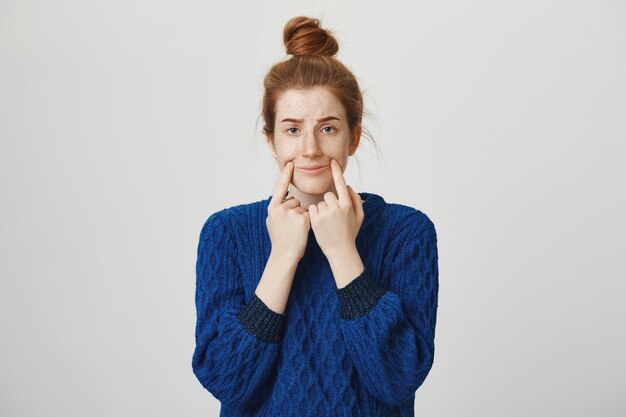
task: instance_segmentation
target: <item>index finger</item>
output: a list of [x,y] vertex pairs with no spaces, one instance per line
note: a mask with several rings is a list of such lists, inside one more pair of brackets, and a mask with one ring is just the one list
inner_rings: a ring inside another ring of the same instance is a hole
[[282,204],[288,190],[289,185],[291,181],[293,169],[293,162],[289,161],[284,167],[281,175],[277,184],[272,198],[269,205],[278,205]]
[[351,198],[347,188],[347,186],[341,170],[341,165],[337,160],[333,159],[331,162],[331,168],[338,196],[339,201],[351,201]]

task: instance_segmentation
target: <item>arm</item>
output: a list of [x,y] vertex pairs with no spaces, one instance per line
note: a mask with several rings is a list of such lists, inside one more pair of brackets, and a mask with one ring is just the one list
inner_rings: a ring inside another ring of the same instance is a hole
[[[438,259],[435,228],[431,221],[416,214],[411,214],[400,225],[398,235],[385,254],[385,264],[379,273],[390,279],[375,280],[368,269],[344,287],[336,289],[342,314],[340,325],[345,345],[356,368],[359,380],[370,394],[382,402],[395,405],[411,399],[430,371],[434,358],[434,341],[438,292]],[[395,291],[384,289],[376,282],[390,282]]]
[[256,296],[262,300],[270,309],[280,314],[284,313],[299,260],[294,261],[279,254],[271,252],[263,273],[262,277],[255,291]]
[[268,379],[277,358],[283,328],[286,317],[271,310],[254,292],[246,303],[239,266],[235,262],[237,248],[220,216],[214,213],[205,223],[200,234],[196,267],[196,302],[197,318],[195,334],[196,344],[192,361],[193,372],[204,387],[223,403],[231,407],[242,408],[257,404],[267,393]]

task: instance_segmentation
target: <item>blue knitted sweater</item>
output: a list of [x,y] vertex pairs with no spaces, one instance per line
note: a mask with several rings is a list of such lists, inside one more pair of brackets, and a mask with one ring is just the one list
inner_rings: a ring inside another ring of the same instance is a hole
[[365,217],[356,239],[356,246],[365,267],[364,272],[342,289],[337,288],[329,263],[310,229],[306,250],[297,267],[284,314],[273,312],[255,293],[271,251],[271,242],[266,225],[267,209],[272,197],[257,202],[229,207],[209,216],[200,232],[196,268],[196,344],[192,360],[192,369],[202,386],[221,402],[220,416],[315,417],[338,416],[414,416],[415,393],[424,381],[433,364],[436,317],[438,298],[438,259],[435,227],[426,214],[412,207],[387,202],[378,194],[361,192]]

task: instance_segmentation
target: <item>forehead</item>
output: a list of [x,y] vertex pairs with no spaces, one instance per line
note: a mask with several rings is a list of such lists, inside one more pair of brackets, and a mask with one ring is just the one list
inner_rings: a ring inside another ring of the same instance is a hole
[[341,103],[330,90],[322,87],[316,87],[305,89],[290,89],[284,92],[279,98],[276,105],[276,117],[278,121],[285,117],[300,119],[317,118],[329,115],[335,115],[343,119],[345,115],[343,107]]

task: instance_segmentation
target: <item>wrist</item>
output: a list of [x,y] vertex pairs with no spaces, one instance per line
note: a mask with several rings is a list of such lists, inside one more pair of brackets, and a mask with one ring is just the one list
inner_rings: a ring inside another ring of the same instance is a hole
[[301,257],[291,255],[280,252],[271,251],[268,262],[272,261],[271,262],[277,265],[280,265],[284,267],[291,267],[296,268],[301,258]]
[[342,262],[343,260],[350,259],[357,257],[360,257],[355,243],[351,245],[347,245],[341,248],[337,248],[333,251],[325,255],[331,265],[338,262]]
[[329,263],[338,288],[343,288],[351,282],[361,274],[365,268],[357,249],[355,248],[346,248],[335,253],[332,258],[328,258]]

